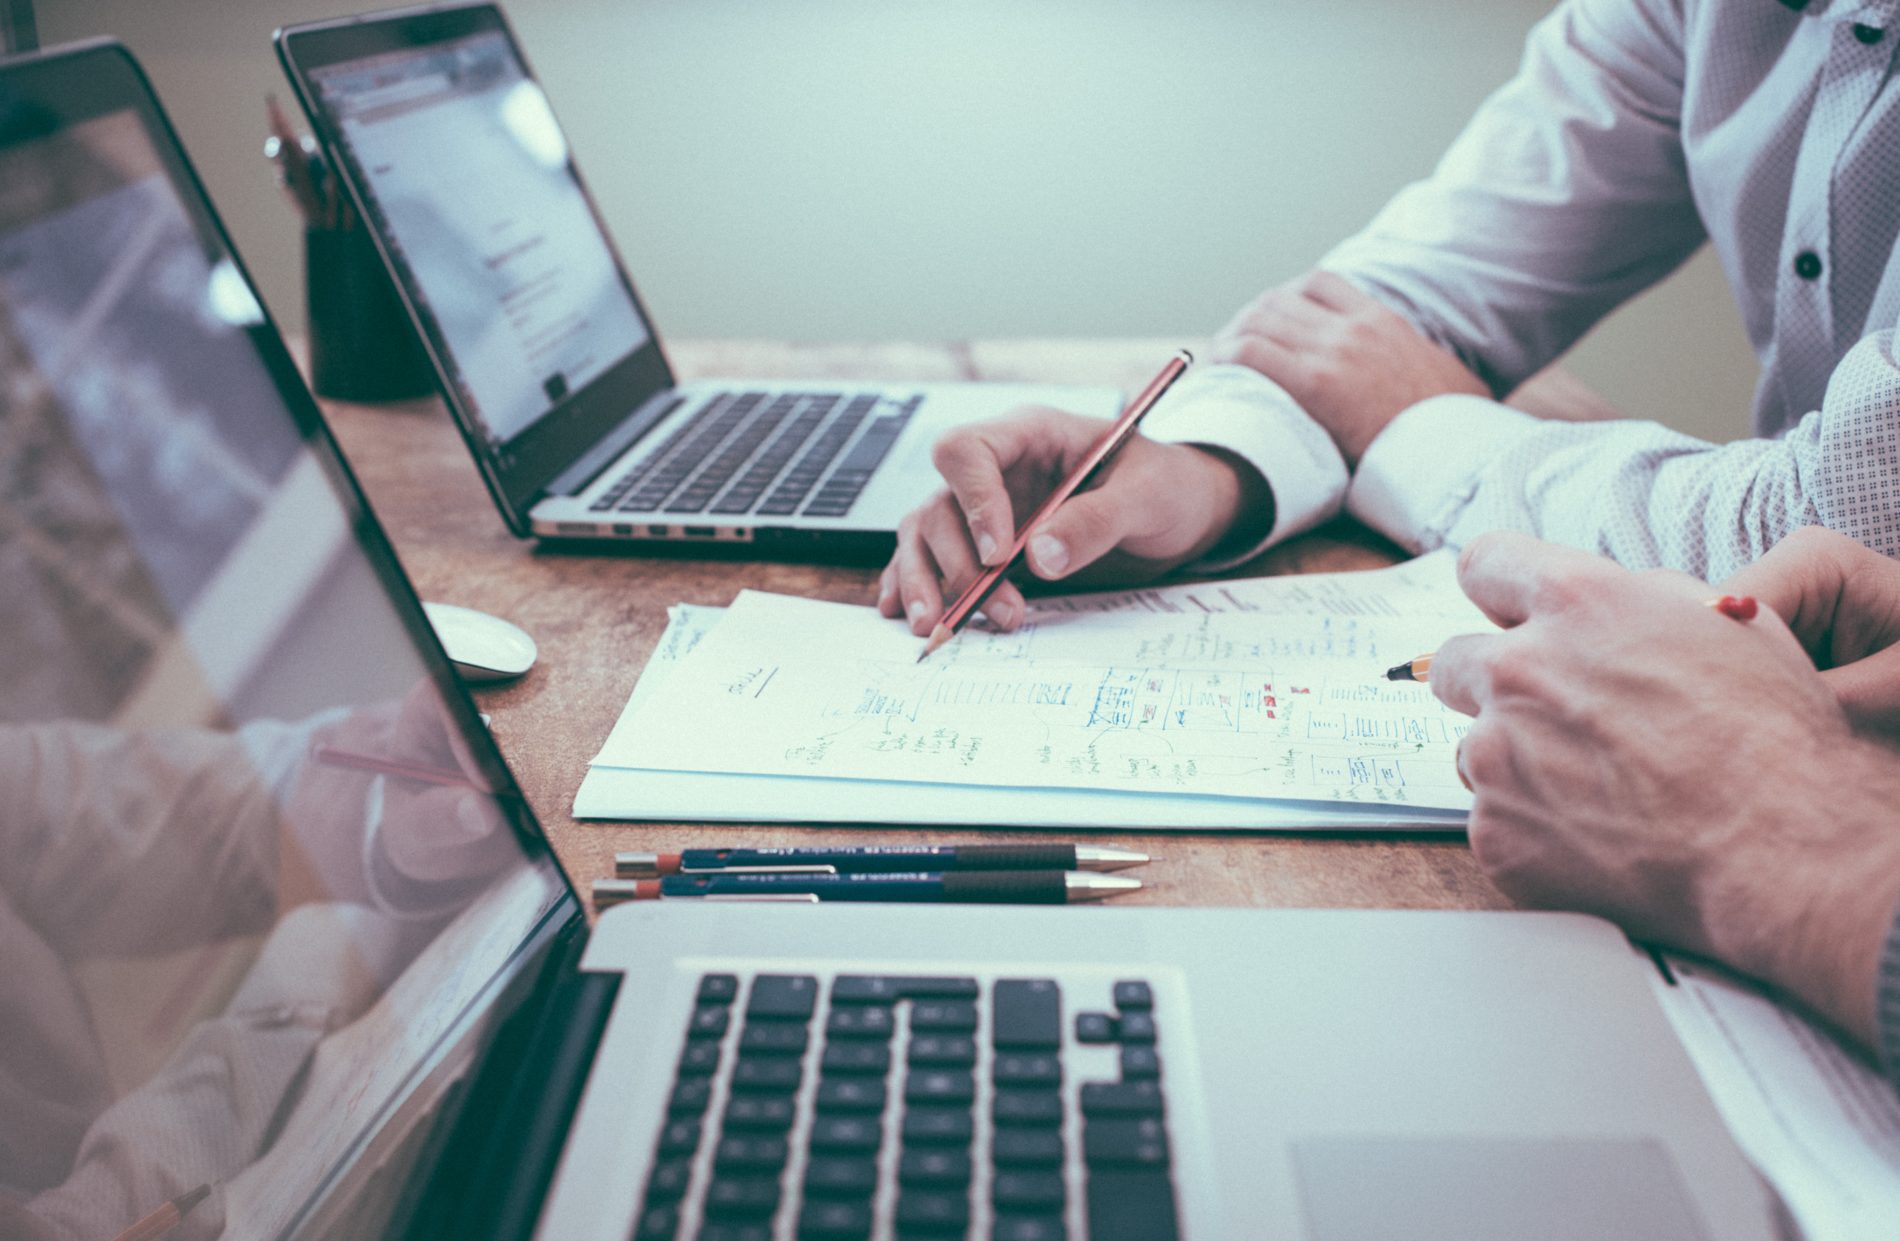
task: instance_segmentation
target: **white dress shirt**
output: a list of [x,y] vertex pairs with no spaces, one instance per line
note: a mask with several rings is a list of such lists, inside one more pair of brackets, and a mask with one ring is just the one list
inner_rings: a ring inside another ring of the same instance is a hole
[[1900,372],[1892,337],[1900,311],[1900,93],[1891,86],[1900,34],[1899,0],[1566,0],[1531,33],[1519,74],[1483,105],[1429,179],[1404,189],[1365,230],[1322,260],[1401,313],[1503,395],[1562,353],[1610,310],[1674,270],[1707,238],[1724,268],[1763,371],[1753,413],[1757,439],[1717,447],[1648,422],[1545,422],[1481,397],[1441,396],[1411,407],[1376,438],[1351,478],[1328,436],[1276,385],[1241,366],[1208,367],[1188,376],[1145,425],[1155,439],[1220,445],[1254,464],[1276,499],[1270,544],[1346,510],[1413,551],[1460,544],[1486,529],[1513,528],[1606,554],[1632,566],[1668,565],[1716,579],[1749,562],[1796,526],[1823,524],[1900,557]]

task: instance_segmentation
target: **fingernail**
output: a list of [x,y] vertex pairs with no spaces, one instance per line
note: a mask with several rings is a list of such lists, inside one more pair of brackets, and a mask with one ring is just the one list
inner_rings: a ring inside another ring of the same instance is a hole
[[1069,553],[1063,543],[1056,537],[1044,534],[1036,536],[1031,542],[1030,549],[1035,559],[1037,568],[1050,575],[1059,575],[1067,568],[1069,561]]
[[928,611],[927,604],[921,600],[913,600],[908,605],[906,610],[909,618],[914,622]]
[[993,604],[986,609],[994,622],[999,626],[1007,629],[1014,627],[1021,618],[1019,607],[1014,601]]
[[480,839],[488,834],[490,827],[484,812],[485,808],[483,800],[471,795],[465,795],[457,800],[455,816],[458,825],[462,830],[462,840],[470,842]]
[[989,533],[979,533],[976,539],[976,546],[981,560],[985,565],[993,563],[998,547],[996,539]]

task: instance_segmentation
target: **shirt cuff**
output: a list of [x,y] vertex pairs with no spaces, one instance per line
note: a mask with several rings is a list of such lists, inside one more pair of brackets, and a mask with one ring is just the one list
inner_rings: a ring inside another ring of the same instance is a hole
[[1485,398],[1464,394],[1449,394],[1425,399],[1402,412],[1368,445],[1345,497],[1345,509],[1356,519],[1415,553],[1442,545],[1452,522],[1474,494],[1481,465],[1539,422],[1532,416]]
[[1881,956],[1877,981],[1875,1021],[1874,1034],[1881,1063],[1890,1081],[1900,1087],[1900,909],[1896,913]]
[[1320,524],[1338,512],[1347,488],[1347,468],[1330,435],[1307,415],[1284,389],[1255,370],[1232,363],[1201,366],[1185,376],[1144,421],[1141,431],[1154,441],[1217,448],[1233,453],[1256,470],[1265,481],[1274,502],[1274,522],[1264,538],[1247,548],[1226,548],[1218,559],[1206,559],[1188,568],[1208,573],[1243,563],[1266,548]]

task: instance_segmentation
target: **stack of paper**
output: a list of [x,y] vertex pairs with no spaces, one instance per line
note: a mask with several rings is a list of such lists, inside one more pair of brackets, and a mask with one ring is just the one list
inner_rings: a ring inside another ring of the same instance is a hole
[[1431,650],[1451,634],[1490,627],[1457,589],[1447,553],[1381,571],[1247,580],[1038,601],[1021,630],[1007,635],[972,628],[920,665],[921,640],[868,608],[745,592],[730,609],[681,608],[576,798],[581,818],[1175,828],[1457,828],[1470,803],[1453,770],[1453,750],[1468,721],[1440,706],[1424,686],[1384,681],[1385,668]]

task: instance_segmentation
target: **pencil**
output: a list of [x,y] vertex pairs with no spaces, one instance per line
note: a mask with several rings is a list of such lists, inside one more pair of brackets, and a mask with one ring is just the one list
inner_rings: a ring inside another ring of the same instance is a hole
[[210,1193],[210,1185],[200,1186],[163,1204],[119,1234],[113,1241],[152,1241],[177,1227],[188,1213]]
[[485,793],[490,791],[461,772],[399,762],[323,744],[312,747],[311,756],[318,763],[334,767],[390,776],[438,786],[462,788]]
[[[1759,613],[1759,602],[1752,596],[1725,596],[1704,600],[1704,605],[1742,623],[1751,620]],[[1428,653],[1388,669],[1384,677],[1389,681],[1412,681],[1427,684],[1433,655]]]
[[921,662],[953,637],[978,609],[1025,550],[1033,533],[1062,505],[1106,465],[1133,434],[1142,419],[1192,363],[1192,354],[1183,348],[1174,355],[1150,383],[1129,405],[1079,464],[1018,530],[1007,557],[978,576],[953,604],[933,630],[917,662]]

